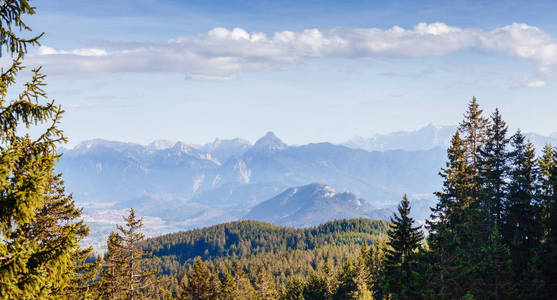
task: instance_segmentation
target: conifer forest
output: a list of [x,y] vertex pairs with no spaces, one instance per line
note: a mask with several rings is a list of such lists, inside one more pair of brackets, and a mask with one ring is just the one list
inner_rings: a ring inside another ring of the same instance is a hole
[[[470,88],[470,101],[461,103],[461,118],[445,149],[444,164],[437,169],[439,182],[425,221],[413,215],[414,199],[401,192],[387,218],[365,217],[364,213],[337,217],[309,226],[290,226],[257,220],[237,218],[194,229],[150,234],[145,230],[151,220],[141,215],[140,205],[124,208],[119,222],[113,225],[100,250],[85,243],[91,229],[79,200],[80,194],[71,192],[57,166],[64,157],[61,148],[68,140],[63,125],[72,112],[48,96],[47,69],[35,64],[45,35],[33,20],[42,14],[35,6],[36,0],[0,0],[0,45],[2,66],[0,83],[0,299],[108,299],[279,300],[466,299],[555,299],[557,295],[557,148],[550,144],[538,148],[522,130],[511,131],[502,114],[504,104],[491,111],[485,110]],[[321,186],[328,204],[305,210],[304,217],[331,210],[359,212],[363,202],[347,194],[335,193]],[[406,160],[406,164],[420,164],[418,160]],[[284,146],[273,144],[273,151]]]

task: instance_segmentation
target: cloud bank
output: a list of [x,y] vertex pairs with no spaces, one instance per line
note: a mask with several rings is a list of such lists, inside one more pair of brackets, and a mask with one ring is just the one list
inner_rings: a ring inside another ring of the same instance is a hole
[[[145,43],[137,42],[107,42],[100,48],[62,50],[44,46],[30,55],[31,63],[45,65],[49,74],[68,76],[95,76],[117,73],[141,73],[156,72],[184,74],[187,79],[200,80],[232,80],[239,72],[279,70],[294,67],[308,59],[318,58],[377,59],[404,58],[408,59],[450,55],[457,52],[474,51],[502,54],[532,61],[538,65],[540,72],[551,72],[557,65],[557,39],[536,27],[515,23],[489,31],[479,29],[453,27],[443,23],[420,23],[409,30],[396,26],[386,30],[375,28],[335,28],[327,30],[309,29],[300,32],[282,31],[269,35],[257,32],[250,33],[240,28],[229,29],[223,28],[215,28],[206,33],[193,37],[184,37],[162,42]],[[540,82],[533,85],[541,86]]]

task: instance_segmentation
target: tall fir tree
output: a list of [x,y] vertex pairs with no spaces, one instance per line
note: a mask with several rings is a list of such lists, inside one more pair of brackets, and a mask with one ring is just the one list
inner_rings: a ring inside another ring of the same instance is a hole
[[458,130],[465,144],[467,162],[472,168],[471,170],[474,176],[475,182],[473,193],[473,197],[477,199],[479,197],[480,189],[481,151],[488,139],[488,134],[489,120],[483,116],[483,112],[480,108],[476,98],[474,96],[469,104],[463,120],[459,125]]
[[398,216],[396,213],[391,220],[392,224],[388,232],[388,240],[384,263],[385,281],[384,287],[387,293],[391,295],[393,299],[416,299],[415,289],[417,280],[415,275],[417,263],[416,252],[423,239],[423,234],[420,227],[413,227],[414,222],[413,218],[409,217],[410,211],[409,200],[405,194],[402,200],[398,207]]
[[278,295],[274,280],[274,278],[268,273],[264,267],[261,267],[258,273],[258,276],[256,284],[258,296],[259,299],[264,300],[274,300],[278,299]]
[[383,264],[385,256],[384,249],[386,249],[386,243],[384,239],[379,239],[381,240],[376,241],[375,245],[369,246],[368,247],[366,243],[362,246],[360,255],[362,260],[363,265],[366,269],[367,278],[366,279],[367,286],[371,289],[374,298],[378,299],[382,299],[384,296],[384,292],[383,287],[381,283],[384,281],[382,277]]
[[343,299],[350,300],[373,300],[373,295],[367,283],[368,274],[367,269],[361,258],[350,261],[347,261],[338,272],[337,279],[338,284],[332,296],[332,300],[339,300]]
[[121,249],[123,248],[122,241],[122,237],[113,232],[111,232],[107,239],[107,250],[106,257],[102,261],[102,268],[101,275],[97,283],[97,289],[102,298],[106,300],[111,299],[123,299],[124,281],[122,278],[123,270],[123,265],[125,262],[125,258]]
[[221,289],[219,290],[219,294],[218,299],[223,300],[242,300],[241,293],[238,287],[235,280],[230,271],[226,270],[221,277]]
[[332,295],[326,274],[322,273],[318,273],[314,271],[308,277],[306,285],[304,286],[303,295],[304,300],[331,300]]
[[480,185],[479,206],[480,226],[476,226],[480,231],[485,239],[478,240],[476,247],[481,250],[480,261],[477,277],[481,278],[475,296],[492,299],[500,299],[510,295],[512,288],[510,273],[510,261],[509,252],[500,235],[500,229],[502,225],[503,206],[508,191],[509,161],[507,130],[506,124],[502,119],[498,109],[490,117],[485,142],[479,152],[479,167]]
[[464,241],[472,239],[471,229],[462,225],[467,223],[467,210],[473,201],[472,192],[474,184],[474,174],[466,156],[466,143],[462,140],[458,131],[453,136],[450,146],[447,151],[448,160],[445,167],[439,173],[443,180],[443,190],[435,194],[439,200],[437,204],[432,210],[431,218],[425,222],[429,231],[428,242],[430,249],[425,258],[429,263],[429,269],[428,294],[437,299],[453,299],[462,297],[472,286],[468,279],[474,271],[474,267],[468,263],[470,255],[465,248]]
[[538,187],[537,191],[538,195],[537,212],[536,224],[541,224],[539,231],[540,244],[538,246],[536,252],[535,259],[530,270],[534,275],[533,284],[534,282],[533,295],[543,299],[549,299],[557,293],[557,192],[557,150],[548,144],[543,150],[543,155],[538,159],[539,170]]
[[535,150],[532,144],[526,141],[525,136],[519,131],[511,139],[512,150],[511,155],[511,163],[510,178],[507,197],[505,203],[505,211],[502,229],[503,239],[505,243],[509,248],[511,256],[513,272],[515,276],[514,281],[521,289],[517,292],[521,295],[529,290],[529,265],[534,253],[533,251],[537,246],[539,239],[538,232],[539,224],[536,224],[535,214],[536,214],[535,204],[537,172],[536,167]]
[[200,257],[196,257],[193,264],[190,269],[188,273],[187,283],[181,296],[181,299],[188,300],[208,300],[215,299],[219,292],[214,290],[212,284],[212,275],[210,271]]
[[62,179],[54,173],[54,166],[60,156],[56,151],[56,147],[67,140],[58,126],[63,110],[52,101],[48,101],[44,89],[46,76],[41,73],[41,67],[31,70],[31,80],[22,85],[24,89],[14,97],[13,87],[16,83],[16,76],[24,69],[23,62],[28,47],[39,45],[39,40],[42,34],[25,37],[26,32],[32,32],[31,28],[24,22],[25,16],[35,14],[35,8],[26,0],[7,0],[0,3],[0,55],[8,54],[12,56],[2,61],[9,63],[0,70],[0,263],[0,299],[48,299],[76,295],[71,292],[79,281],[75,264],[78,257],[87,255],[79,247],[79,242],[89,231],[83,223],[78,221],[82,211],[75,207],[71,196],[65,195]]
[[504,199],[507,193],[507,181],[509,169],[508,163],[509,159],[508,147],[509,141],[507,137],[507,125],[502,119],[498,109],[491,115],[491,121],[487,133],[487,138],[484,144],[480,149],[480,160],[479,167],[482,184],[481,201],[484,212],[486,226],[488,226],[490,231],[495,224],[500,227],[501,223]]
[[60,174],[52,177],[46,200],[43,207],[37,211],[35,222],[26,224],[23,228],[27,239],[52,249],[64,249],[71,245],[72,249],[67,254],[72,261],[66,267],[66,271],[52,284],[51,291],[55,297],[62,295],[67,299],[93,299],[96,295],[92,283],[98,272],[98,262],[86,262],[92,254],[92,247],[80,248],[79,243],[84,237],[88,235],[89,229],[81,219],[82,209],[76,207],[71,195],[66,195],[64,183]]
[[430,268],[433,273],[432,292],[442,299],[450,299],[459,298],[468,293],[474,294],[481,284],[480,268],[484,256],[478,243],[488,244],[490,230],[486,224],[485,204],[482,200],[483,185],[482,178],[482,151],[488,141],[488,134],[490,125],[489,120],[484,117],[475,96],[470,103],[456,134],[453,138],[448,153],[447,167],[443,169],[440,174],[444,181],[442,191],[437,193],[439,204],[433,209],[432,220],[428,222],[428,226],[431,231],[430,244],[432,251],[431,255],[436,256],[437,265]]
[[305,285],[305,283],[301,278],[297,277],[291,277],[284,288],[281,292],[279,300],[304,300],[304,296],[303,296]]
[[112,232],[109,237],[107,243],[108,252],[104,260],[102,273],[99,281],[100,291],[105,299],[127,299],[131,300],[146,298],[150,296],[144,294],[148,287],[155,283],[155,276],[158,272],[155,261],[151,254],[142,250],[141,245],[144,239],[144,235],[141,231],[143,225],[142,220],[137,218],[133,209],[130,209],[130,214],[124,218],[125,226],[117,225],[118,233]]

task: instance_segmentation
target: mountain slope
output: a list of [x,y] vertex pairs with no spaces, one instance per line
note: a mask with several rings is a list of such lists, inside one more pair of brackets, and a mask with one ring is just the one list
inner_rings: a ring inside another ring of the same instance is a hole
[[252,146],[243,149],[242,142],[232,142],[230,155],[220,152],[219,157],[228,157],[224,162],[205,150],[216,151],[218,145],[194,146],[183,143],[158,142],[148,146],[99,140],[85,142],[72,149],[66,149],[57,169],[64,174],[67,190],[73,193],[76,201],[85,208],[84,213],[87,220],[91,220],[91,239],[101,241],[113,228],[113,224],[121,221],[124,209],[132,207],[141,215],[151,221],[145,225],[149,235],[193,228],[241,219],[254,206],[277,195],[289,187],[306,185],[313,182],[325,182],[338,191],[349,191],[367,200],[376,208],[388,208],[396,204],[403,193],[408,193],[411,198],[423,198],[423,207],[427,207],[433,198],[432,193],[439,184],[437,173],[444,161],[445,151],[440,148],[420,151],[395,151],[371,152],[328,143],[288,146],[272,133],[268,133]]
[[326,246],[372,243],[379,237],[385,234],[388,227],[387,221],[359,218],[361,219],[340,220],[329,222],[315,227],[299,229],[297,228],[277,226],[267,223],[252,221],[240,221],[216,225],[200,229],[168,234],[148,239],[144,243],[144,248],[151,251],[158,257],[171,257],[182,263],[189,261],[198,255],[206,259],[222,257],[235,258],[245,257],[257,254],[282,251],[314,249]]
[[354,194],[348,192],[338,193],[331,187],[327,185],[314,183],[307,185],[288,189],[275,197],[259,204],[252,208],[245,218],[248,219],[269,222],[277,225],[294,226],[300,227],[320,224],[332,220],[350,218],[366,217],[376,219],[386,219],[393,213],[389,210],[385,209],[374,209],[366,200],[357,198]]

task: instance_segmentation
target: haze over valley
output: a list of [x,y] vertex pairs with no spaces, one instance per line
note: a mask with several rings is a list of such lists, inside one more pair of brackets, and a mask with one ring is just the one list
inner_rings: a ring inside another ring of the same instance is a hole
[[[270,131],[253,144],[243,139],[217,140],[204,145],[194,145],[181,142],[157,141],[144,145],[98,139],[83,142],[71,149],[63,149],[64,154],[57,168],[64,176],[68,191],[73,192],[75,200],[85,207],[85,219],[93,230],[87,242],[102,249],[105,238],[127,209],[133,206],[145,219],[145,227],[150,235],[202,227],[229,221],[248,219],[271,222],[278,225],[309,226],[340,218],[366,217],[388,219],[404,193],[408,194],[413,208],[412,214],[419,220],[426,220],[436,200],[433,194],[442,180],[437,175],[446,160],[446,148],[457,126],[439,126],[431,124],[416,131],[378,135],[368,138],[355,137],[340,145],[328,143],[316,143],[304,145],[288,145]],[[557,144],[557,138],[528,133],[528,138],[541,150],[546,143]],[[281,215],[273,201],[289,201]],[[330,189],[333,194],[324,202],[323,190]],[[287,196],[293,189],[305,191],[295,196]]]

